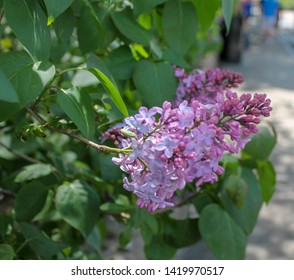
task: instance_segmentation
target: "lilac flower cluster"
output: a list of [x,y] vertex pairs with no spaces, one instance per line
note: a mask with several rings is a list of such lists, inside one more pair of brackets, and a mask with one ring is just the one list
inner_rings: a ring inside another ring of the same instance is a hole
[[191,72],[187,74],[184,69],[175,67],[175,75],[179,80],[176,97],[174,103],[177,107],[182,101],[187,100],[191,102],[194,98],[203,103],[207,103],[214,102],[217,96],[222,92],[230,88],[235,88],[239,86],[243,81],[243,76],[239,73],[228,70],[214,69],[209,69],[205,71],[202,71],[198,69]]
[[[132,192],[138,196],[137,205],[145,208],[149,211],[154,211],[159,208],[172,207],[174,203],[174,195],[176,190],[183,189],[188,182],[195,182],[196,187],[204,183],[212,183],[218,180],[218,174],[222,174],[224,170],[220,164],[224,152],[237,153],[250,141],[249,135],[258,131],[256,126],[260,121],[261,116],[269,117],[271,109],[270,101],[265,94],[244,94],[239,96],[227,88],[238,85],[242,80],[240,75],[228,71],[210,70],[186,75],[182,69],[176,69],[176,75],[180,80],[176,101],[174,106],[169,102],[164,102],[162,108],[156,107],[149,109],[141,107],[136,115],[124,119],[123,123],[118,124],[104,133],[103,139],[112,139],[121,151],[112,161],[129,175],[123,179],[125,189]],[[188,100],[184,100],[183,92],[188,95]],[[184,80],[189,77],[189,81]]]

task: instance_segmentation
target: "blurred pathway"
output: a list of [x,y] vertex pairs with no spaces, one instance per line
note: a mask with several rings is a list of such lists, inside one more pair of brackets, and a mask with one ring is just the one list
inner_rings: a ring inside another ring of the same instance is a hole
[[252,92],[267,93],[271,99],[273,109],[271,120],[274,124],[278,135],[278,143],[274,151],[271,159],[275,167],[277,174],[277,180],[276,191],[270,204],[263,207],[256,227],[249,239],[249,244],[247,250],[247,259],[294,259],[294,21],[289,20],[292,15],[288,14],[281,20],[282,27],[276,36],[271,40],[261,43],[261,40],[254,40],[256,35],[252,34],[252,44],[248,50],[244,52],[241,64],[223,64],[222,67],[241,72],[244,76],[245,83],[240,91],[245,92]]
[[[250,36],[251,45],[249,49],[243,52],[241,63],[236,64],[222,63],[220,67],[243,73],[245,82],[238,92],[262,93],[266,93],[272,101],[273,112],[270,120],[274,125],[278,135],[278,142],[272,155],[271,160],[275,167],[277,178],[276,191],[272,199],[268,205],[264,205],[260,213],[257,224],[253,232],[249,237],[246,254],[246,259],[257,260],[273,260],[280,259],[284,260],[289,259],[294,260],[294,12],[285,14],[281,19],[280,24],[281,28],[275,37],[265,42],[260,38],[258,28],[258,18],[252,19],[252,28]],[[179,251],[178,256],[179,259],[213,259],[213,257],[205,245],[202,241],[197,244]]]

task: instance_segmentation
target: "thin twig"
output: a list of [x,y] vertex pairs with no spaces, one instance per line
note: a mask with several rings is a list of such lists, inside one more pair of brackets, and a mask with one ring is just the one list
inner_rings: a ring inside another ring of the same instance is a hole
[[2,20],[2,19],[4,15],[4,11],[1,11],[0,16],[0,25]]
[[0,146],[2,146],[3,147],[16,156],[25,160],[31,163],[40,163],[40,161],[36,159],[30,157],[26,155],[11,148],[5,144],[1,142],[0,141]]
[[100,152],[115,153],[123,153],[128,154],[132,151],[130,150],[115,148],[103,145],[100,145],[79,135],[74,134],[69,130],[57,127],[54,127],[49,124],[36,112],[32,106],[27,106],[27,110],[41,125],[50,130],[54,132],[58,132],[66,135],[72,138],[76,139],[97,150]]
[[4,189],[0,187],[0,194],[2,194],[13,197],[14,198],[15,198],[15,194],[12,192],[6,189]]
[[[176,208],[178,208],[185,205],[189,202],[191,201],[199,195],[199,192],[194,192],[192,193],[186,197],[182,199],[181,199],[176,203],[175,204],[173,207],[173,209]],[[153,213],[156,214],[161,214],[167,212],[171,210],[171,208],[165,208],[157,210]]]
[[180,207],[185,205],[189,202],[195,198],[199,195],[199,192],[194,192],[192,193],[188,196],[183,199],[178,201],[175,205],[175,207]]
[[71,67],[73,68],[69,68],[56,73],[55,74],[52,78],[46,85],[42,91],[38,96],[33,104],[33,106],[36,106],[42,99],[47,92],[51,87],[55,80],[63,74],[70,71],[84,70],[88,70],[82,67]]

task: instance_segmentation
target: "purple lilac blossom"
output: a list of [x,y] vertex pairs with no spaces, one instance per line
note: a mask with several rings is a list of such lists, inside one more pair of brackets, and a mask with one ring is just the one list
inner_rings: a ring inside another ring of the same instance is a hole
[[203,71],[198,69],[186,74],[184,70],[175,66],[175,75],[179,81],[176,97],[174,101],[174,105],[179,106],[179,104],[186,100],[190,102],[194,99],[200,101],[204,104],[214,102],[218,95],[222,92],[228,89],[238,87],[243,81],[243,76],[239,73],[228,70],[214,69],[210,69]]
[[123,185],[125,189],[133,193],[138,197],[137,206],[145,208],[151,212],[159,208],[173,207],[174,203],[176,190],[183,189],[188,182],[194,182],[197,188],[204,183],[215,183],[218,179],[218,174],[222,174],[224,170],[220,163],[225,152],[238,153],[250,140],[250,134],[259,132],[256,126],[260,121],[260,116],[268,117],[272,109],[270,105],[271,101],[263,94],[242,94],[240,97],[229,89],[240,84],[243,80],[241,75],[228,70],[210,69],[204,72],[199,70],[186,74],[183,69],[175,68],[175,74],[179,81],[176,99],[173,104],[167,101],[163,103],[162,108],[156,107],[149,109],[141,107],[135,116],[124,119],[123,123],[118,124],[106,131],[102,138],[114,141],[118,148],[127,150],[132,152],[121,153],[112,159],[128,176],[123,179]]

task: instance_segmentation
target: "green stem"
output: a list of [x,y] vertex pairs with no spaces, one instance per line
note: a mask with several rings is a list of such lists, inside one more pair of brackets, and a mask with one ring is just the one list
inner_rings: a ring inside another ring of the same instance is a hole
[[59,71],[56,75],[57,77],[62,75],[67,72],[71,71],[86,70],[87,70],[86,68],[82,67],[71,67],[73,68],[69,68]]
[[[237,118],[242,116],[242,114],[234,116],[232,116],[230,118],[229,115],[225,115],[218,121],[217,125],[218,127],[221,126],[221,125],[226,123],[232,120],[236,120]],[[223,121],[225,117],[229,117],[229,118],[227,120]]]
[[92,6],[92,4],[87,0],[82,0],[82,2],[84,5],[88,10],[94,19],[96,24],[97,29],[100,31],[102,30],[101,22]]
[[80,67],[71,67],[73,68],[68,68],[56,73],[53,77],[47,84],[37,98],[34,103],[33,106],[35,106],[39,103],[46,93],[51,87],[54,81],[59,77],[65,73],[70,71],[87,70],[86,68]]
[[41,100],[46,93],[48,89],[49,90],[51,86],[57,77],[57,75],[56,73],[50,81],[49,81],[40,94],[39,94],[34,103],[34,106],[36,106]]
[[185,133],[185,135],[187,135],[195,128],[199,126],[199,121],[195,121],[194,125],[192,126],[194,127],[189,128]]
[[145,169],[149,170],[149,166],[148,165],[142,158],[138,157],[138,160],[144,165]]
[[0,12],[1,10],[0,15],[0,25],[2,20],[2,19],[4,15],[4,12],[1,8]]
[[159,129],[164,126],[156,126],[153,130],[146,135],[144,136],[143,141],[144,142],[145,142],[147,138],[157,131]]
[[17,249],[16,248],[15,254],[17,254],[30,242],[35,239],[37,238],[32,238],[30,239],[25,240]]
[[54,127],[49,124],[35,111],[33,106],[31,105],[32,106],[27,106],[27,111],[44,127],[54,132],[58,132],[66,135],[79,141],[84,143],[89,146],[99,151],[99,152],[114,153],[118,154],[116,153],[128,154],[132,152],[134,150],[129,149],[125,149],[115,148],[104,145],[100,145],[83,137],[79,135],[74,134],[69,130],[57,127]]

